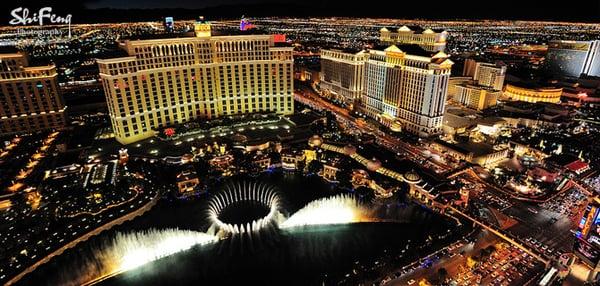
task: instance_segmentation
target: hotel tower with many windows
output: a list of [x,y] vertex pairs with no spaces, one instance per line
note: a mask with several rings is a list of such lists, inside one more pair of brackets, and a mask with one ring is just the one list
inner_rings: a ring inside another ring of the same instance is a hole
[[406,131],[422,137],[439,134],[441,130],[451,68],[453,63],[444,52],[430,53],[415,45],[409,45],[397,46],[393,45],[383,50],[370,50],[368,60],[365,65],[365,73],[363,95],[360,106],[367,115],[376,119],[393,130],[401,128]]
[[289,114],[293,113],[293,47],[276,47],[277,35],[210,36],[210,32],[186,38],[126,41],[122,43],[129,56],[118,58],[97,60],[115,136],[120,143],[127,144],[153,136],[156,129],[200,118],[208,119],[223,116],[248,113],[266,113]]
[[343,102],[352,110],[354,106],[360,100],[362,92],[363,86],[364,67],[365,63],[368,58],[368,54],[364,51],[353,52],[338,50],[321,50],[321,69],[322,71],[319,85],[323,94],[325,97],[337,99]]
[[26,55],[21,53],[12,53],[10,54],[0,54],[0,134],[12,134],[62,128],[65,124],[65,106],[59,91],[56,68],[54,65],[29,67]]

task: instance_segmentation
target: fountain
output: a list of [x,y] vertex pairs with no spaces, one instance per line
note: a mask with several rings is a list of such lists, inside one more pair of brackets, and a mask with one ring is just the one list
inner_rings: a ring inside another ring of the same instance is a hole
[[133,269],[148,263],[173,254],[186,250],[198,245],[204,245],[218,241],[217,237],[200,232],[188,230],[172,229],[156,230],[158,229],[150,229],[145,231],[124,233],[119,232],[109,241],[98,249],[93,249],[91,256],[86,257],[84,261],[79,261],[75,267],[70,269],[71,271],[63,273],[60,285],[92,285],[98,282],[116,275]]
[[[297,227],[336,224],[343,224],[374,221],[372,213],[352,195],[340,195],[319,199],[311,202],[287,219],[283,214],[282,198],[274,187],[263,183],[242,181],[226,185],[222,191],[215,194],[208,202],[207,209],[209,227],[206,233],[188,230],[170,229],[159,230],[153,229],[137,232],[117,233],[109,240],[99,247],[92,248],[92,255],[84,257],[84,261],[77,263],[78,272],[73,269],[62,276],[60,285],[92,285],[156,260],[202,245],[223,241],[223,243],[218,245],[218,249],[227,249],[229,253],[240,254],[273,243],[266,238],[274,238],[279,230]],[[241,219],[233,221],[225,215],[229,211],[236,213]],[[252,208],[257,208],[264,212],[251,218]],[[239,252],[233,251],[238,248]]]
[[194,231],[173,229],[161,230],[152,229],[148,231],[123,234],[124,233],[118,233],[114,240],[113,248],[108,250],[116,260],[119,271],[124,271],[132,269],[144,264],[178,252],[186,250],[196,245],[203,245],[217,241],[217,237],[205,233]]
[[364,222],[370,222],[374,221],[373,217],[370,211],[358,202],[354,196],[345,194],[319,199],[311,202],[295,213],[288,219],[279,226],[282,228],[287,228],[303,226],[334,224],[342,224]]
[[[272,226],[276,226],[286,218],[282,213],[281,199],[277,191],[271,186],[261,183],[243,181],[227,185],[225,189],[213,196],[209,202],[208,211],[208,219],[211,225],[207,232],[221,238],[237,235],[251,234],[267,227]],[[234,207],[240,203],[253,203],[268,209],[268,213],[262,217],[244,222],[231,222],[223,221],[222,216],[227,209]]]

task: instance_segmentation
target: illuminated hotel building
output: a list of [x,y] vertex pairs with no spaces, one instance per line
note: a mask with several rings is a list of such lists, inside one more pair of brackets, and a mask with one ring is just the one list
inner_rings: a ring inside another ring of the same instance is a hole
[[508,83],[505,87],[503,94],[503,97],[509,99],[513,101],[523,101],[535,103],[536,102],[545,102],[556,103],[560,102],[560,98],[562,93],[562,88],[558,88],[526,87],[521,87],[509,84]]
[[383,44],[392,45],[415,44],[430,52],[444,51],[446,44],[447,32],[442,30],[423,29],[419,27],[411,26],[412,27],[403,26],[400,28],[385,28],[380,29],[380,40]]
[[479,86],[488,87],[494,90],[502,90],[506,73],[506,67],[505,65],[485,63],[481,62],[476,62],[475,68],[474,79]]
[[281,114],[293,114],[293,47],[275,47],[280,37],[269,35],[211,36],[210,25],[199,20],[195,27],[196,37],[184,38],[126,41],[123,45],[129,56],[110,59],[98,59],[98,63],[112,124],[116,139],[124,145],[153,136],[156,129],[175,124],[182,123],[198,118],[207,119],[236,114],[265,112]]
[[455,78],[456,85],[451,82],[452,95],[455,101],[469,108],[480,110],[486,109],[495,105],[499,96],[501,96],[506,74],[506,65],[477,62],[472,59],[467,59],[464,66],[463,75],[473,76],[473,81],[461,81]]
[[26,55],[18,53],[0,54],[0,134],[8,134],[30,132],[42,130],[62,128],[65,124],[65,106],[60,94],[57,82],[57,74],[55,65],[30,67]]
[[363,88],[363,80],[365,63],[368,58],[368,53],[361,51],[354,53],[346,52],[338,50],[321,50],[321,72],[319,85],[324,96],[341,100],[349,106],[353,107],[356,102],[360,99]]
[[442,122],[446,99],[451,68],[453,63],[444,52],[430,53],[415,45],[397,46],[393,45],[383,50],[369,50],[369,58],[365,65],[365,72],[363,96],[361,103],[363,111],[369,116],[375,118],[383,124],[392,127],[400,123],[403,130],[424,137],[441,132]]
[[500,96],[501,92],[497,90],[490,88],[480,86],[467,84],[464,84],[455,86],[456,92],[454,96],[455,101],[464,105],[469,108],[479,110],[483,110],[496,105],[498,97]]
[[564,76],[573,77],[578,77],[582,74],[593,76],[600,76],[600,40],[586,41],[566,41],[561,40],[557,41],[551,41],[548,45],[548,51],[546,57],[546,68],[552,73]]
[[477,65],[477,61],[473,59],[469,58],[464,60],[463,71],[462,76],[467,77],[471,77],[472,79],[475,75],[475,70]]

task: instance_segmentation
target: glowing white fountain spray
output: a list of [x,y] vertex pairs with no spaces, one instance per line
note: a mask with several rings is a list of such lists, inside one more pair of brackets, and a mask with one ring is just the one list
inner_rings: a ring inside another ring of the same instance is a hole
[[[207,233],[223,238],[232,235],[252,233],[260,230],[270,225],[277,225],[285,219],[281,211],[281,200],[277,192],[273,187],[261,183],[247,182],[227,185],[225,189],[212,197],[209,203],[208,210],[208,218],[211,224]],[[261,204],[269,209],[269,213],[264,217],[243,224],[235,224],[223,222],[219,217],[225,208],[239,202],[255,202]]]
[[99,250],[94,251],[93,257],[90,260],[79,265],[83,271],[73,271],[69,273],[65,273],[64,281],[61,281],[60,285],[92,285],[98,282],[118,274],[135,268],[158,259],[189,249],[197,245],[203,245],[216,242],[219,238],[205,233],[187,230],[171,229],[159,230],[151,229],[147,231],[123,233],[117,233],[107,246]]
[[[269,226],[288,228],[303,226],[365,222],[375,221],[370,211],[358,202],[354,196],[348,195],[339,195],[312,201],[286,220],[282,213],[281,200],[277,191],[273,188],[265,184],[249,182],[244,182],[233,185],[229,185],[221,192],[212,197],[208,205],[208,218],[212,224],[207,233],[186,230],[172,229],[158,230],[152,229],[140,232],[124,233],[118,233],[108,246],[95,252],[91,264],[81,266],[87,269],[87,277],[79,277],[71,279],[66,285],[73,285],[90,284],[161,258],[189,249],[197,245],[203,245],[215,242],[231,235],[250,234]],[[224,209],[237,202],[245,201],[256,202],[269,207],[269,212],[265,217],[243,224],[231,224],[220,221],[219,216]],[[86,279],[81,282],[77,279]]]
[[118,266],[119,271],[129,270],[147,263],[191,248],[196,245],[203,245],[217,241],[217,237],[201,232],[174,229],[160,230],[152,229],[148,231],[123,234],[124,233],[118,233],[113,242],[113,247],[108,250]]
[[353,195],[338,195],[332,197],[324,198],[310,202],[306,206],[295,213],[288,219],[279,226],[282,228],[286,228],[302,226],[334,224],[341,224],[363,222],[370,222],[374,221],[370,211],[359,203]]

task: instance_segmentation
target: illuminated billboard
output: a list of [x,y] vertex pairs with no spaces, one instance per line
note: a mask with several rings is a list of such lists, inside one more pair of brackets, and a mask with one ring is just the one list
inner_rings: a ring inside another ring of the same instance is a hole
[[240,21],[240,30],[242,31],[246,31],[255,28],[255,27],[248,19],[243,16],[242,15],[242,19]]
[[583,258],[584,262],[585,262],[591,266],[595,266],[598,262],[600,257],[600,252],[597,247],[595,247],[587,242],[580,239],[579,239],[575,242],[575,246],[576,254],[581,258]]
[[164,23],[165,31],[169,33],[174,31],[174,18],[172,17],[165,17]]
[[600,215],[600,204],[598,199],[594,199],[594,201],[590,202],[586,208],[578,224],[576,232],[577,242],[576,240],[575,247],[576,253],[592,266],[596,265],[600,259]]
[[[589,233],[592,226],[596,220],[598,213],[598,208],[597,208],[593,206],[588,206],[586,210],[587,215],[586,216],[584,223],[583,221],[583,226],[581,229],[581,234],[582,238],[587,239]],[[582,224],[580,221],[580,225]]]

